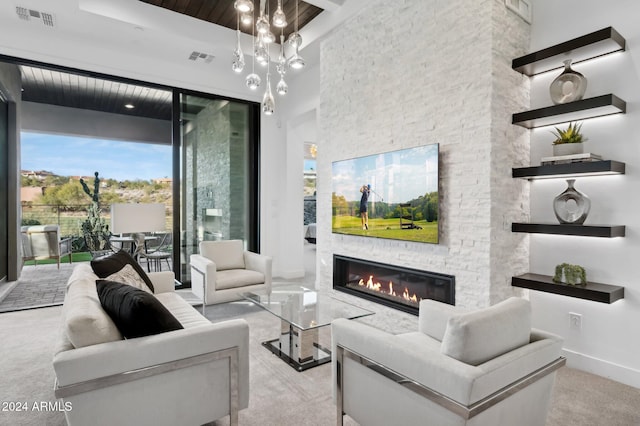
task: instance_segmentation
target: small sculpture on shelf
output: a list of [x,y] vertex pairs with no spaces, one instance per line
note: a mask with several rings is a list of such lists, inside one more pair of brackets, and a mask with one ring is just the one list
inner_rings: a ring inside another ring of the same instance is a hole
[[564,283],[568,285],[573,285],[584,286],[587,284],[586,273],[585,269],[582,266],[569,264],[567,263],[563,263],[555,266],[555,273],[552,280],[557,283]]
[[564,70],[559,76],[554,79],[550,86],[550,95],[554,104],[562,104],[575,101],[582,99],[585,93],[587,85],[587,80],[581,73],[574,71],[571,67],[572,59],[564,60]]
[[553,199],[553,209],[557,219],[562,224],[583,225],[590,211],[591,201],[587,195],[574,188],[575,179],[567,179],[567,188],[560,194]]

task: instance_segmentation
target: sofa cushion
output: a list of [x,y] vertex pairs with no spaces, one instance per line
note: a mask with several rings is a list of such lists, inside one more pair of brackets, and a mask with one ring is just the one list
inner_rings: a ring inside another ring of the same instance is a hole
[[200,249],[201,255],[212,260],[216,265],[216,271],[235,269],[245,269],[244,252],[243,242],[240,240],[228,240],[226,241],[205,241],[200,244]]
[[142,278],[129,263],[121,269],[105,278],[105,280],[118,282],[128,284],[139,289],[147,292],[153,295],[153,291],[147,286],[145,282]]
[[236,269],[234,270],[226,270],[217,272],[216,277],[216,289],[218,290],[241,287],[250,285],[265,284],[265,277],[262,273],[252,270]]
[[176,318],[151,294],[127,284],[104,280],[97,280],[96,283],[98,295],[102,306],[112,319],[124,337],[131,338],[146,336],[184,328]]
[[161,304],[171,312],[174,317],[179,321],[182,326],[186,329],[196,326],[209,325],[212,323],[203,316],[181,296],[174,292],[169,292],[167,293],[160,293],[154,296]]
[[95,281],[97,277],[91,270],[88,264],[79,264],[74,270],[67,284],[67,290],[63,305],[64,319],[64,333],[75,348],[121,340],[123,337],[109,315],[103,310],[97,293]]
[[128,264],[138,273],[149,289],[153,292],[155,291],[151,281],[143,269],[129,253],[124,250],[117,251],[118,252],[108,256],[97,259],[91,260],[91,266],[93,270],[98,277],[106,279],[109,276],[119,271]]
[[519,347],[529,344],[531,329],[531,309],[529,301],[520,298],[512,297],[491,307],[463,314],[451,316],[448,321],[441,348],[442,353],[470,365],[478,365]]

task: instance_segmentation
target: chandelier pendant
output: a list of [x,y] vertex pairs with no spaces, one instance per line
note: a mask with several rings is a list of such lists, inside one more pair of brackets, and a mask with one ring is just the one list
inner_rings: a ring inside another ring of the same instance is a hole
[[[288,86],[284,78],[288,67],[295,70],[305,67],[305,62],[300,53],[302,38],[298,30],[299,13],[297,0],[295,6],[294,30],[285,41],[284,29],[289,24],[282,6],[282,0],[277,0],[277,7],[270,19],[268,0],[260,0],[259,8],[255,8],[252,0],[234,0],[234,6],[238,15],[238,21],[236,37],[236,47],[233,53],[232,70],[240,74],[245,68],[245,60],[241,45],[240,22],[244,25],[249,25],[253,22],[251,34],[253,41],[253,49],[251,73],[245,77],[245,84],[252,91],[259,89],[263,79],[255,72],[255,63],[266,67],[266,86],[262,100],[261,109],[265,115],[272,115],[275,111],[275,100],[272,93],[270,68],[271,56],[269,46],[276,41],[271,25],[280,31],[280,41],[279,54],[276,63],[276,70],[280,77],[275,87],[276,94],[283,96],[288,93]],[[291,47],[293,54],[288,59],[285,53],[285,42]]]

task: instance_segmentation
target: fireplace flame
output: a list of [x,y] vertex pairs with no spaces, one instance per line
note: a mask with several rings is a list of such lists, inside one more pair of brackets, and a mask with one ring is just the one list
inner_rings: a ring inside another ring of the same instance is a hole
[[[368,280],[366,282],[362,279],[358,280],[358,285],[366,288],[369,290],[385,293],[389,295],[398,297],[396,293],[393,289],[393,284],[390,280],[388,287],[388,291],[383,291],[381,282],[374,282],[373,276],[369,276]],[[418,298],[415,293],[411,295],[409,294],[409,290],[405,287],[401,297],[405,300],[418,303]]]
[[404,298],[402,299],[409,300],[415,302],[417,302],[417,297],[414,293],[411,297],[409,294],[409,292],[407,288],[405,287],[402,297]]

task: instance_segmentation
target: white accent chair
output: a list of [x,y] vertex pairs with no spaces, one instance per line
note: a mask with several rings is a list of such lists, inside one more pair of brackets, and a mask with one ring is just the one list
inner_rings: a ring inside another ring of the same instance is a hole
[[557,370],[566,363],[560,355],[563,340],[558,336],[531,328],[531,310],[529,300],[511,298],[488,308],[470,312],[432,300],[422,300],[419,312],[419,331],[394,335],[355,321],[336,320],[332,323],[334,396],[337,407],[337,424],[342,425],[344,413],[361,424],[369,426],[394,424],[447,426],[451,425],[544,426]]
[[192,291],[195,295],[203,299],[206,305],[221,303],[243,299],[238,293],[265,289],[270,292],[272,283],[272,258],[267,256],[245,250],[242,240],[227,240],[223,241],[202,241],[199,245],[199,254],[190,255]]
[[69,263],[72,264],[72,238],[60,239],[60,229],[58,225],[34,225],[32,226],[25,226],[21,227],[22,241],[22,255],[23,261],[33,260],[36,265],[38,260],[52,259],[56,259],[59,270],[61,258],[68,255]]

